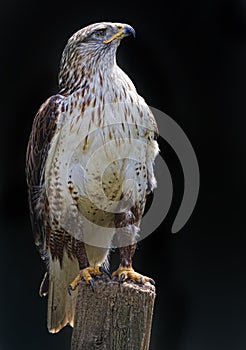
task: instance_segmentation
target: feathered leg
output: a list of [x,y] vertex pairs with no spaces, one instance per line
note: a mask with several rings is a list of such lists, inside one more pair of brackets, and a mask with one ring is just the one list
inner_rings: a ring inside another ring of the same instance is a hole
[[81,254],[81,257],[77,255],[79,262],[80,266],[80,270],[78,274],[73,281],[72,280],[68,287],[68,292],[71,296],[71,291],[74,291],[77,287],[80,281],[83,280],[93,288],[94,284],[93,276],[99,276],[105,273],[111,277],[111,276],[105,266],[100,266],[106,264],[108,255],[109,249],[88,245],[90,244],[83,243],[83,254]]
[[137,245],[136,240],[137,233],[139,229],[139,217],[137,208],[133,207],[129,212],[116,215],[115,220],[115,224],[117,229],[116,232],[119,244],[120,258],[120,263],[119,267],[112,275],[113,277],[117,277],[120,282],[123,282],[129,279],[136,281],[139,283],[143,284],[146,282],[154,283],[153,279],[142,275],[134,271],[132,264],[132,259]]

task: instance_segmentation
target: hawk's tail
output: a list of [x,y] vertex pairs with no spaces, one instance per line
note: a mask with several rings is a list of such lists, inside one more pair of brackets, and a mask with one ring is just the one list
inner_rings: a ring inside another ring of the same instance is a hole
[[54,333],[59,332],[62,328],[68,324],[73,325],[74,319],[74,315],[76,303],[77,291],[72,292],[71,297],[68,293],[68,286],[72,282],[79,272],[79,265],[77,259],[72,258],[68,257],[67,253],[64,251],[62,266],[62,268],[58,259],[50,260],[49,271],[49,279],[48,300],[47,321],[47,325],[49,332]]

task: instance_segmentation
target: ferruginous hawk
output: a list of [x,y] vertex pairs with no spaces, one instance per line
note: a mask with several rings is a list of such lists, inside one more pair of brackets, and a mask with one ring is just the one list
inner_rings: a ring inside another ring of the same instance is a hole
[[152,113],[143,98],[139,96],[132,82],[116,63],[116,52],[122,38],[135,34],[134,28],[126,24],[103,22],[90,25],[78,31],[69,39],[62,56],[59,75],[59,92],[48,99],[40,108],[34,120],[27,149],[26,162],[26,171],[31,219],[36,244],[48,269],[40,288],[40,295],[48,295],[48,306],[47,325],[50,332],[57,332],[67,324],[73,325],[76,297],[76,287],[81,278],[93,287],[93,276],[108,273],[108,255],[111,248],[117,246],[120,252],[120,264],[118,270],[111,275],[120,282],[131,279],[140,283],[149,282],[153,283],[153,280],[134,271],[132,265],[132,259],[136,245],[140,223],[148,194],[156,185],[153,169],[154,160],[158,152],[157,135],[157,126]]

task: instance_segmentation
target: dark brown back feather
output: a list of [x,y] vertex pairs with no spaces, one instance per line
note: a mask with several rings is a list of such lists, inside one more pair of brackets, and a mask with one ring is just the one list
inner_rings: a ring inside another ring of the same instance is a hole
[[55,133],[57,126],[57,119],[59,115],[58,106],[63,98],[61,95],[56,95],[49,98],[40,108],[34,120],[27,148],[26,159],[26,175],[31,222],[35,241],[35,243],[40,252],[42,257],[45,258],[44,246],[45,242],[44,211],[46,198],[45,197],[43,188],[44,182],[44,175],[45,165],[50,147],[51,141]]

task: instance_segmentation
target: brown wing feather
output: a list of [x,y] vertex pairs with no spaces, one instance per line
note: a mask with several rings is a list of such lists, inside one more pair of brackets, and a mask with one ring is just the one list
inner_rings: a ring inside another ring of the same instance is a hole
[[28,190],[28,195],[31,221],[35,242],[43,258],[45,256],[44,247],[45,237],[44,222],[43,218],[44,218],[45,197],[43,189],[44,179],[44,173],[45,165],[51,141],[55,133],[57,126],[57,119],[59,115],[59,110],[58,108],[63,98],[61,95],[56,95],[49,98],[40,108],[34,120],[27,148],[26,159],[26,175]]
[[[76,292],[71,296],[68,295],[67,288],[70,282],[75,278],[79,271],[79,264],[85,267],[87,262],[83,242],[79,242],[64,231],[57,231],[51,230],[47,218],[48,212],[47,200],[44,188],[45,165],[52,140],[57,130],[57,122],[64,97],[61,95],[55,95],[48,99],[40,108],[34,120],[26,154],[26,173],[31,221],[36,244],[42,257],[45,261],[47,265],[47,272],[40,288],[40,295],[48,295],[47,325],[50,332],[57,332],[68,323],[73,325],[76,299]],[[49,249],[52,257],[49,262],[49,254],[47,254],[47,248]]]

